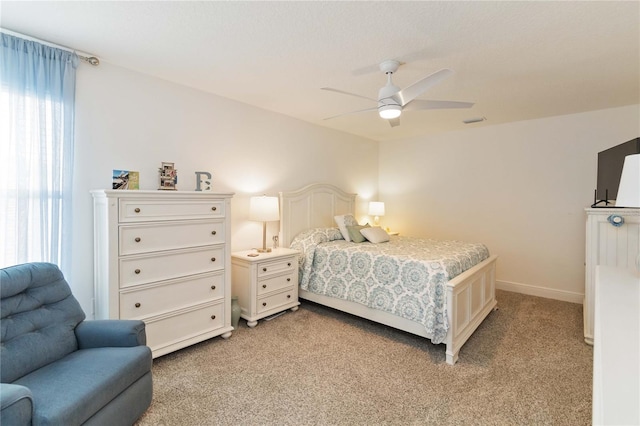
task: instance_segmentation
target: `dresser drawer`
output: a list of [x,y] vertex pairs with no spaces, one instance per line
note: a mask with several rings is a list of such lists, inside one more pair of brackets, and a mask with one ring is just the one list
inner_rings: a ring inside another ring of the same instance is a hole
[[261,295],[287,288],[297,284],[295,277],[297,275],[293,272],[287,274],[262,278],[258,280],[257,294]]
[[181,311],[171,316],[161,316],[145,320],[145,325],[147,340],[147,345],[154,351],[173,344],[189,339],[198,335],[220,328],[224,326],[224,303],[201,307],[190,311]]
[[199,249],[177,250],[172,252],[132,256],[119,259],[119,278],[120,288],[166,280],[224,269],[225,263],[224,255],[225,251],[224,246],[213,246]]
[[297,268],[297,264],[295,261],[295,257],[289,257],[277,261],[269,262],[264,262],[257,265],[257,274],[258,278],[295,270]]
[[160,285],[147,285],[132,287],[120,292],[120,319],[141,319],[145,317],[162,314],[169,311],[219,299],[224,296],[224,272],[220,272],[189,279],[172,280],[168,282],[164,282]]
[[119,255],[127,255],[183,248],[225,243],[225,226],[222,220],[209,221],[165,222],[150,224],[123,225],[119,227]]
[[208,200],[186,199],[168,201],[170,200],[153,199],[137,200],[121,199],[119,203],[119,219],[120,223],[147,221],[153,221],[191,219],[224,218],[225,214],[225,204],[224,200]]
[[294,289],[293,288],[287,291],[262,298],[258,300],[257,310],[258,314],[293,302],[297,302]]

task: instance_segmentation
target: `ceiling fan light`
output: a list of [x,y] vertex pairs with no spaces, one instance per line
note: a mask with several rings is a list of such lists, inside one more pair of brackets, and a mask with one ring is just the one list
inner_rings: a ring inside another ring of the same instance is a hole
[[385,105],[379,107],[379,116],[384,119],[391,119],[398,118],[401,114],[402,109],[400,105]]

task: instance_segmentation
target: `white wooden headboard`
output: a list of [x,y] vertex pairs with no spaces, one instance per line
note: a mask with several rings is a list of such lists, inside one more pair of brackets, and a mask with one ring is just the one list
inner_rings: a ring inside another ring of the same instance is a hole
[[342,214],[355,213],[355,204],[356,194],[350,194],[330,184],[312,184],[298,190],[279,193],[281,214],[280,221],[280,235],[282,247],[289,247],[290,242],[297,234],[306,229],[322,227],[336,227],[334,216]]

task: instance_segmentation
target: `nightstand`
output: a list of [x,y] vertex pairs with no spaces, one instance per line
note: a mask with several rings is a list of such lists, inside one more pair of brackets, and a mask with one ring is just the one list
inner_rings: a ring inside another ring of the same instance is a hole
[[260,319],[288,309],[296,311],[299,305],[298,296],[298,251],[285,248],[277,248],[268,253],[258,253],[254,250],[235,252],[231,254],[232,272],[232,294],[238,297],[242,318],[246,319],[248,327],[255,327]]

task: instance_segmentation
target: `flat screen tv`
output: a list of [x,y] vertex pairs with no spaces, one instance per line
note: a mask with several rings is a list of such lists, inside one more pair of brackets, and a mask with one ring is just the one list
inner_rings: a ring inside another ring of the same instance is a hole
[[616,199],[624,162],[626,156],[640,153],[640,138],[636,138],[598,153],[597,187],[596,192],[596,199],[602,201],[611,201]]

